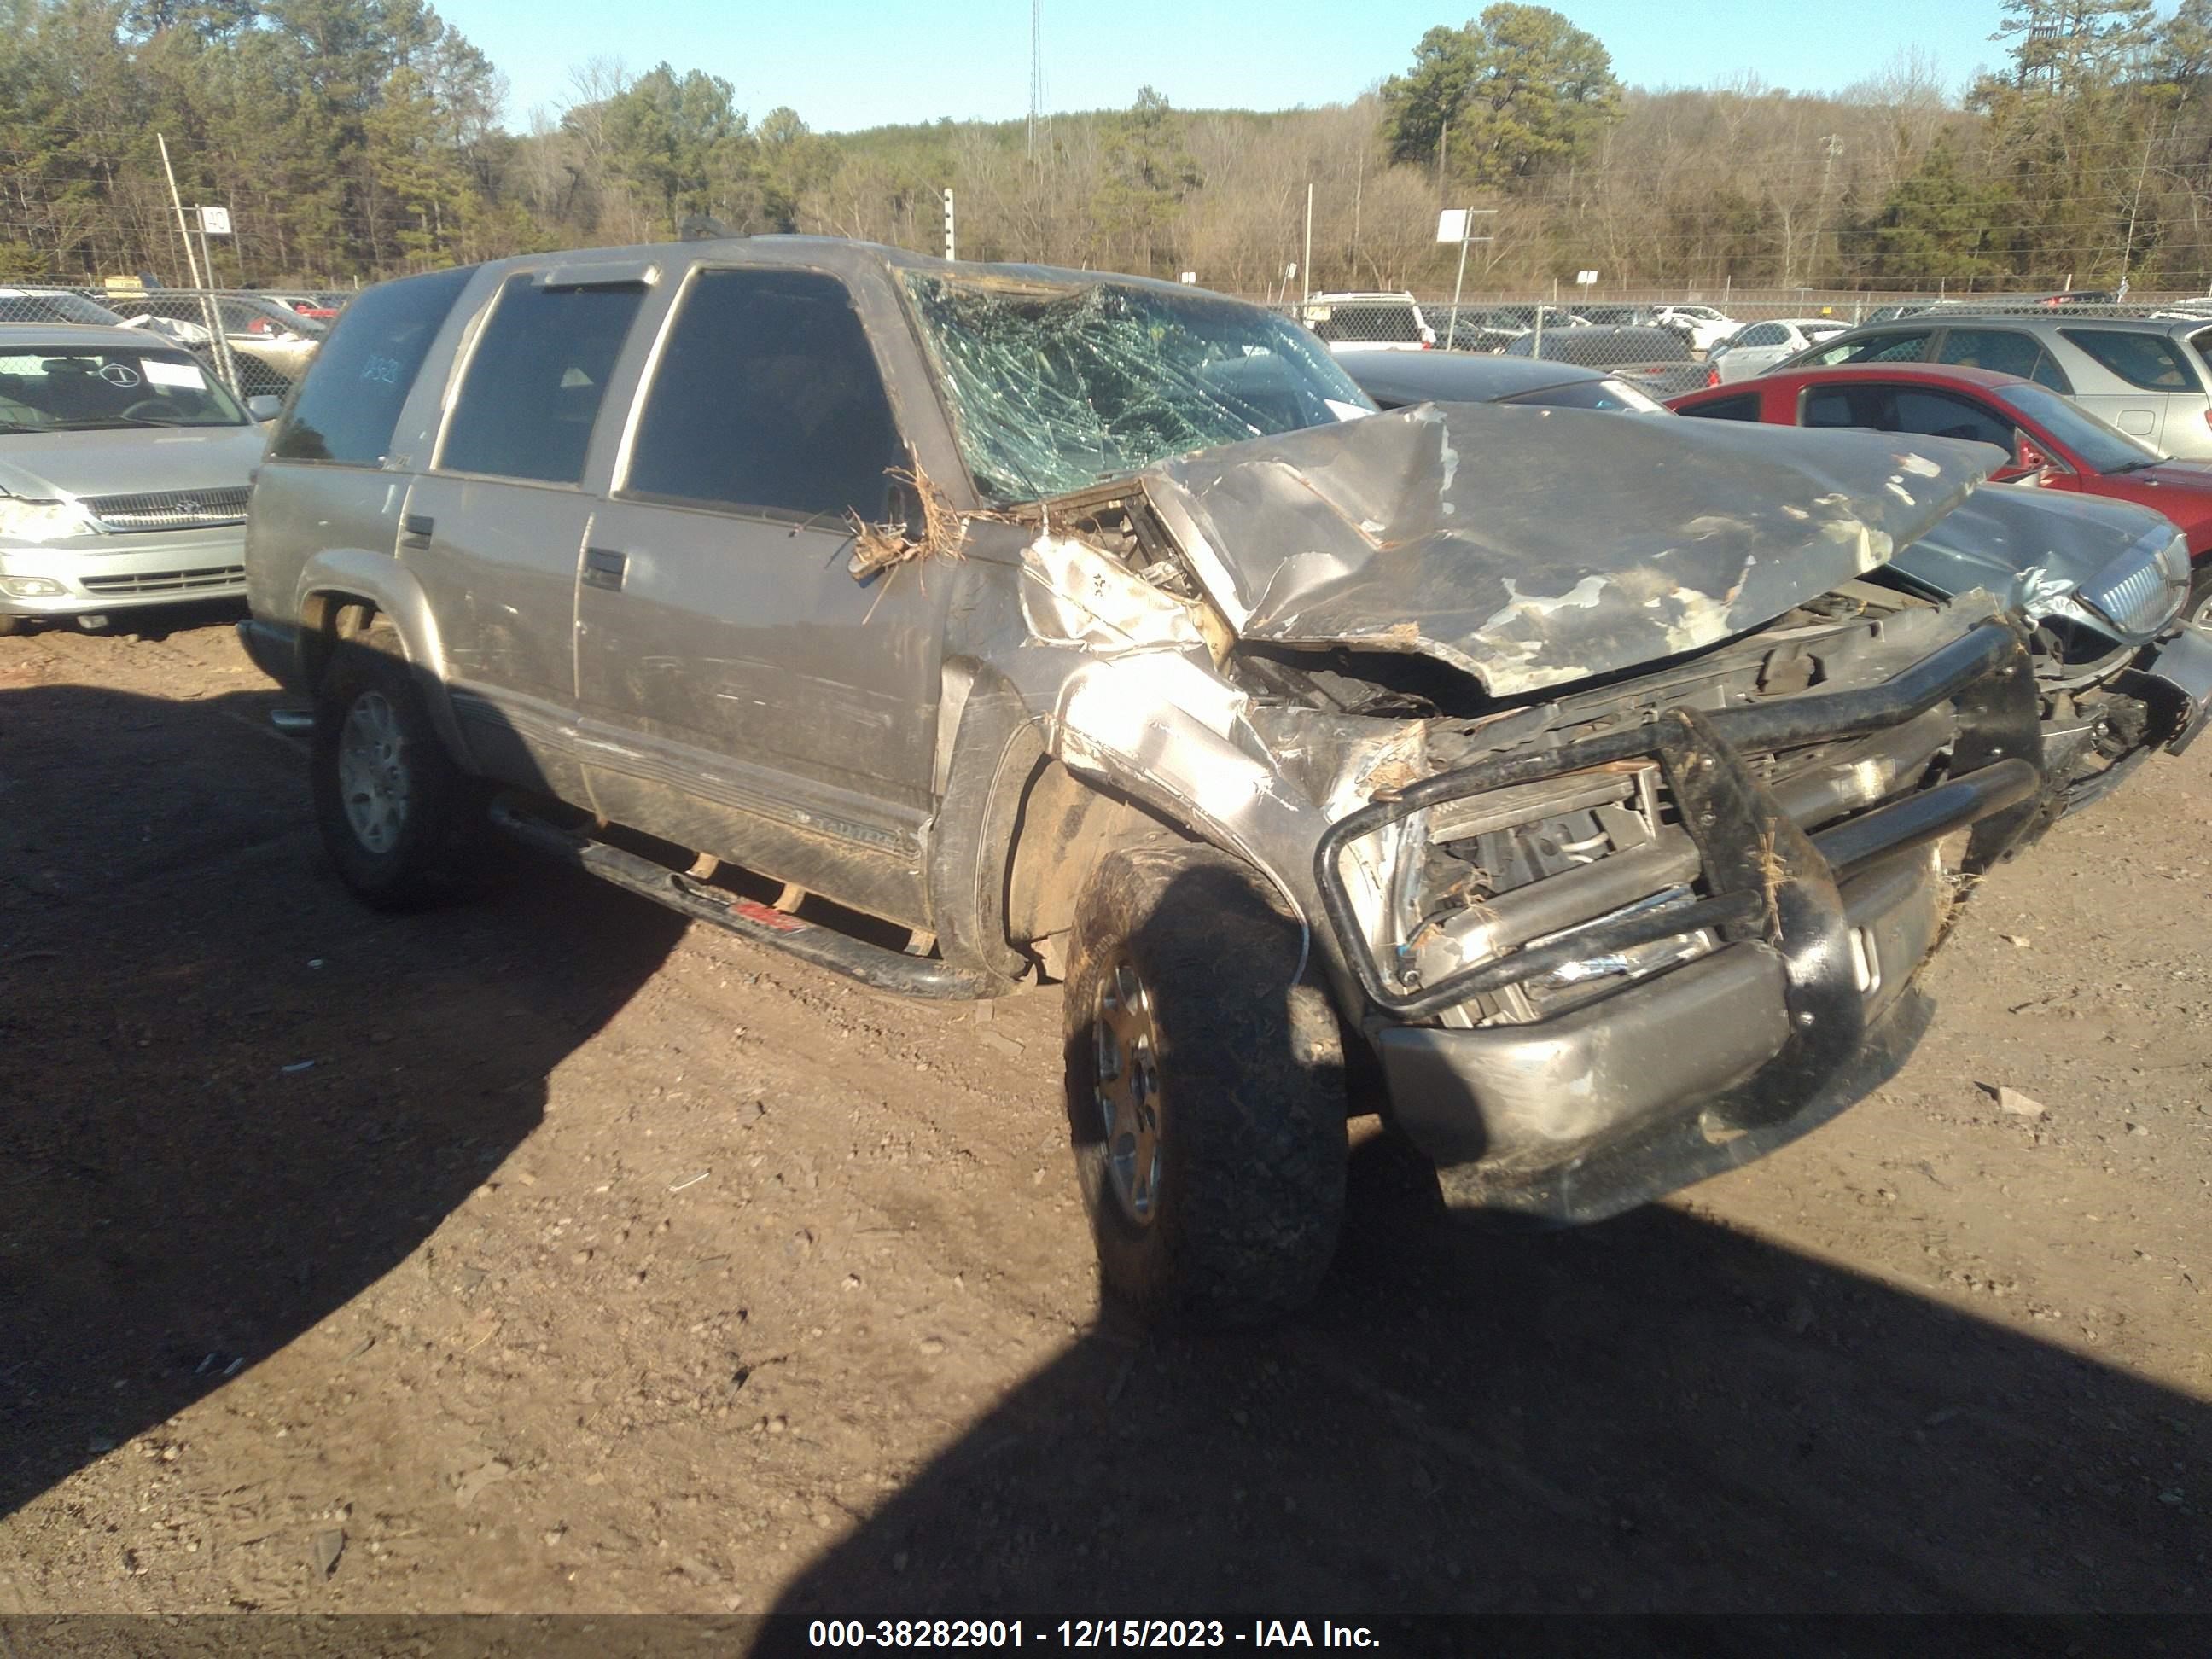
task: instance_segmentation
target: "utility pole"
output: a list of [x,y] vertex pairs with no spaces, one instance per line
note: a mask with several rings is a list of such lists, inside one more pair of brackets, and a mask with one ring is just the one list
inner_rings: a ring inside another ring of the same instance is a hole
[[1028,156],[1033,165],[1036,160],[1040,137],[1043,137],[1048,151],[1050,140],[1048,119],[1043,108],[1045,100],[1042,48],[1042,0],[1031,0],[1031,68],[1028,128]]
[[[228,341],[222,330],[220,316],[213,297],[203,282],[199,263],[193,249],[191,234],[179,192],[164,135],[157,133],[157,143],[187,260],[189,273],[194,288],[199,290],[204,319],[208,331],[210,356],[217,366],[228,362]],[[231,390],[238,389],[234,368]]]
[[1437,165],[1437,186],[1440,196],[1443,189],[1449,143],[1449,120],[1447,117],[1441,124]]
[[1304,258],[1302,268],[1302,293],[1304,298],[1310,300],[1311,292],[1312,227],[1314,186],[1310,180],[1307,185]]
[[1833,169],[1843,146],[1839,137],[1831,134],[1824,139],[1824,167],[1812,247],[1812,258],[1808,265],[1816,267],[1820,240],[1826,228],[1826,209]]
[[942,195],[944,215],[944,257],[949,262],[957,260],[957,249],[954,191],[951,186],[943,188]]

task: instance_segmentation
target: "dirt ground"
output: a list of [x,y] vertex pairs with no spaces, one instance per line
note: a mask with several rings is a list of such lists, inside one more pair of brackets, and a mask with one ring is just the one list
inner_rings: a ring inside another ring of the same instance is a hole
[[[2203,1610],[2212,1595],[2212,745],[2167,760],[1993,877],[1925,981],[1942,1005],[1936,1030],[1899,1079],[1806,1141],[1662,1206],[1578,1233],[1503,1237],[1447,1223],[1392,1146],[1360,1124],[1342,1257],[1317,1306],[1284,1328],[1244,1337],[1144,1339],[1101,1310],[1057,1103],[1057,992],[1034,990],[988,1009],[899,1003],[536,864],[472,907],[396,919],[358,909],[319,860],[297,743],[267,721],[276,699],[216,617],[160,634],[0,639],[0,1611],[806,1611],[847,1616],[1185,1617],[1205,1610]],[[2042,1114],[2003,1112],[1984,1085],[2021,1091]]]

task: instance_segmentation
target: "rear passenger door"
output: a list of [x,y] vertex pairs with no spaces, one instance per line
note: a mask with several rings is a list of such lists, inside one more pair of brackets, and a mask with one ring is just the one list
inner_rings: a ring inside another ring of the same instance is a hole
[[2201,389],[2195,373],[2181,356],[2179,342],[2162,334],[2123,329],[2061,328],[2061,338],[2095,362],[2103,372],[2100,385],[2086,385],[2074,395],[2080,404],[2121,429],[2161,449],[2167,448],[2165,429],[2170,398],[2174,392],[2196,393]]
[[947,570],[899,569],[861,585],[849,572],[853,515],[876,523],[893,514],[892,470],[908,459],[873,345],[840,278],[790,266],[695,269],[662,329],[607,507],[593,527],[578,596],[580,686],[595,801],[604,815],[740,862],[882,916],[921,919],[920,836],[933,805],[933,775]]
[[453,707],[480,763],[492,775],[576,803],[586,799],[575,742],[575,586],[599,496],[586,483],[600,411],[627,402],[607,398],[628,334],[647,293],[647,269],[581,264],[520,271],[502,281],[465,354],[429,471],[418,478],[405,504],[399,555],[425,590],[441,634]]

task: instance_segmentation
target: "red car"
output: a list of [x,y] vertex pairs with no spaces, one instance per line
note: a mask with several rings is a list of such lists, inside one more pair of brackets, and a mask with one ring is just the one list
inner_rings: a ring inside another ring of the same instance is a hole
[[2014,457],[1994,477],[2111,497],[2151,507],[2184,531],[2198,573],[2185,615],[2193,622],[2212,623],[2212,463],[2168,459],[2033,380],[1977,368],[1900,362],[1777,371],[1756,379],[1690,392],[1670,399],[1670,407],[1685,416],[1818,427],[1859,428],[1974,440],[1998,446]]

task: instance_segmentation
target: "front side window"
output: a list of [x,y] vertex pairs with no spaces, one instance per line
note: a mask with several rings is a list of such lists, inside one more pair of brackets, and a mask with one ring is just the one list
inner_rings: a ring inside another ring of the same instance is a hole
[[1909,386],[1857,386],[1814,388],[1804,401],[1803,425],[1819,428],[1860,428],[1990,443],[2010,452],[2013,445],[2013,423],[1974,401],[1944,392]]
[[1732,343],[1737,347],[1752,348],[1787,344],[1790,336],[1780,324],[1765,323],[1751,326],[1737,335]]
[[463,268],[394,281],[364,291],[349,303],[323,343],[273,440],[272,454],[276,459],[378,466],[388,458],[398,416],[433,342],[475,270]]
[[246,422],[245,413],[201,364],[180,349],[163,347],[82,347],[58,340],[51,345],[0,348],[0,433],[137,428],[238,426]]
[[2006,385],[1995,391],[1998,402],[2037,425],[2074,453],[2089,470],[2104,474],[2131,471],[2154,465],[2162,458],[2160,453],[2088,412],[2069,398],[2057,395],[2039,386]]
[[985,495],[1008,503],[1049,498],[1131,474],[1172,456],[1362,415],[1374,406],[1310,331],[1248,303],[1196,292],[1112,282],[964,280],[915,272],[906,277],[970,471]]
[[2200,392],[2202,388],[2169,337],[2156,334],[2111,330],[2067,328],[2060,330],[2063,337],[2112,374],[2135,388],[2164,392]]
[[885,472],[906,459],[867,334],[842,282],[805,270],[703,270],[689,284],[672,321],[643,404],[623,489],[625,493],[702,506],[744,507],[841,519],[850,511],[872,522],[884,517],[890,492]]
[[556,483],[580,483],[592,430],[614,366],[646,291],[641,282],[562,289],[541,287],[532,275],[520,275],[505,283],[471,356],[438,455],[441,470]]

